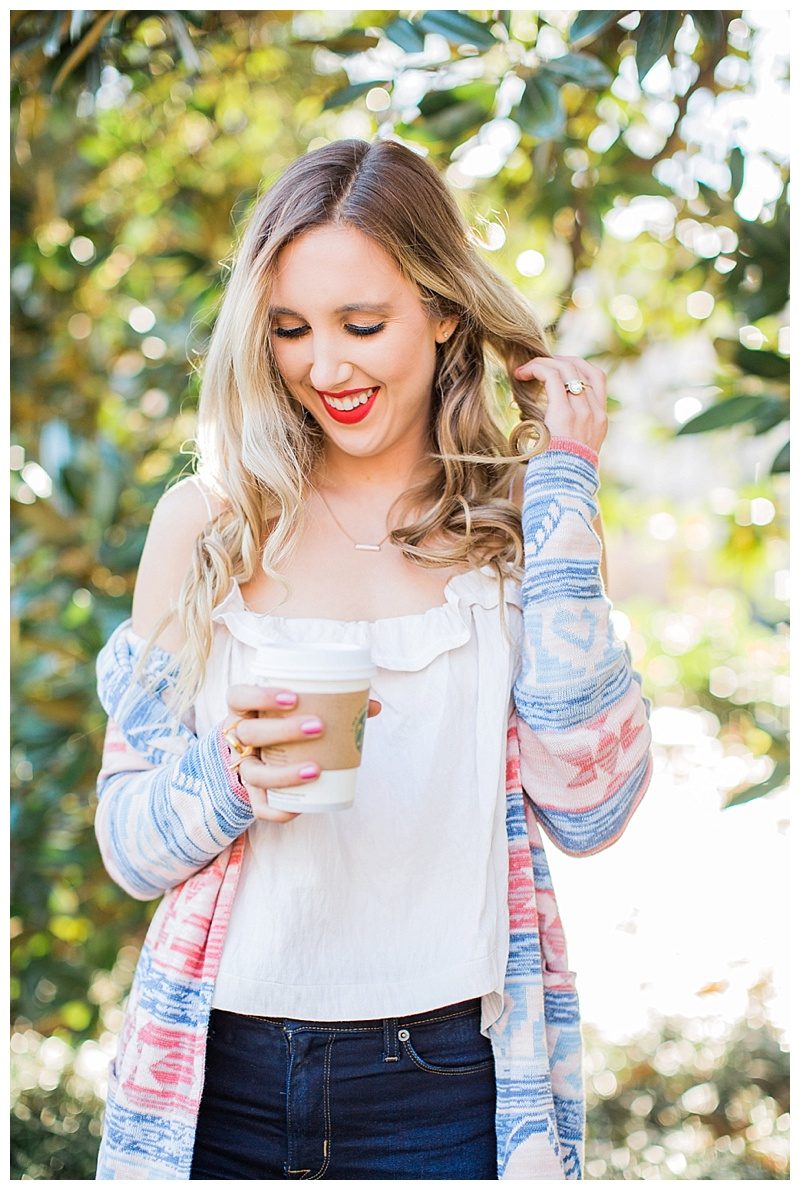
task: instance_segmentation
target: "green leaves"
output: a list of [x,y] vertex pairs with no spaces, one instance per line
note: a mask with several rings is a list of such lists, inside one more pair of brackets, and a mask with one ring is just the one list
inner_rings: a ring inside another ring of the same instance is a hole
[[649,71],[673,46],[675,36],[681,24],[682,14],[674,10],[642,11],[640,23],[632,35],[636,43],[636,60],[638,77],[640,84]]
[[593,40],[616,20],[624,15],[623,11],[599,11],[589,10],[579,12],[573,21],[567,36],[570,44],[574,46],[586,44]]
[[462,12],[449,10],[429,10],[414,22],[417,28],[424,32],[437,33],[445,37],[450,43],[455,45],[470,44],[479,49],[491,49],[498,41],[488,25],[477,21]]
[[[709,407],[680,427],[676,433],[676,437],[719,430],[749,422],[754,435],[764,434],[789,418],[789,403],[787,398],[771,394],[750,395],[742,394],[728,398]],[[790,468],[790,449],[788,441],[777,454],[770,468],[770,474],[779,474],[788,472]],[[749,351],[749,356],[760,355],[770,356],[774,353]]]
[[334,37],[322,39],[296,39],[292,44],[312,47],[316,46],[323,47],[335,53],[346,56],[372,49],[379,44],[379,38],[358,28],[351,28]]
[[431,117],[460,103],[472,103],[481,107],[484,112],[488,114],[493,104],[495,95],[495,88],[489,84],[481,82],[474,82],[448,89],[429,91],[421,100],[419,106],[421,114],[426,117]]
[[556,139],[562,136],[565,130],[566,118],[562,105],[560,89],[557,83],[544,72],[540,71],[527,79],[524,92],[517,106],[513,109],[511,114],[523,130],[540,139]]
[[416,128],[425,140],[452,143],[482,124],[489,118],[495,99],[495,89],[490,83],[474,82],[445,90],[434,90],[427,93],[419,103],[420,115],[418,122],[411,126],[402,126],[410,135]]
[[691,10],[689,14],[699,35],[706,44],[715,45],[719,44],[723,39],[725,31],[725,24],[722,11],[717,10]]
[[327,97],[323,105],[323,110],[329,110],[346,106],[374,87],[385,85],[390,80],[380,79],[348,85],[334,92]]
[[754,434],[757,436],[765,433],[788,419],[789,413],[788,400],[778,397],[762,396],[762,407],[751,420]]
[[790,371],[790,365],[788,357],[779,354],[768,350],[754,350],[739,344],[735,353],[735,362],[744,371],[752,375],[772,379],[784,379],[788,382]]
[[737,146],[731,150],[728,162],[731,176],[731,182],[730,193],[733,198],[737,197],[741,190],[743,184],[745,159],[742,150]]
[[[789,419],[788,391],[784,394],[779,389],[783,383],[788,390],[789,372],[789,359],[774,351],[750,349],[737,342],[719,338],[715,344],[719,357],[728,365],[736,366],[752,384],[754,378],[777,383],[778,391],[734,395],[718,402],[687,422],[676,432],[676,436],[706,432],[749,423],[754,436],[764,434]],[[788,472],[790,467],[790,451],[788,441],[778,452],[771,465],[770,474],[776,475]]]
[[764,781],[747,787],[737,792],[732,793],[725,801],[724,808],[728,808],[740,805],[761,797],[784,784],[788,778],[790,770],[789,761],[780,761],[776,763],[771,776]]
[[736,227],[739,243],[737,266],[726,278],[726,289],[729,297],[752,324],[765,316],[781,312],[789,300],[789,239],[790,235],[789,206],[785,189],[777,201],[773,217],[767,221],[739,219]]
[[771,469],[771,474],[789,473],[790,469],[790,443],[786,442],[774,459]]
[[423,51],[425,42],[424,35],[415,24],[406,18],[398,17],[390,22],[384,29],[385,35],[407,53],[415,53]]
[[740,424],[749,420],[761,426],[755,432],[763,432],[782,421],[788,414],[788,403],[780,398],[756,395],[737,395],[724,400],[709,407],[682,425],[676,433],[676,437],[705,432]]
[[613,79],[612,73],[598,57],[586,54],[569,53],[546,62],[540,70],[550,76],[557,82],[571,81],[590,89],[602,89],[610,86]]
[[[736,1114],[738,1102],[754,1100],[753,1115],[767,1120],[773,1137],[780,1135],[777,1120],[790,1107],[790,1055],[770,1007],[775,995],[768,975],[748,980],[748,1009],[735,1023],[719,1007],[715,1025],[724,1017],[727,1023],[715,1032],[713,1049],[702,1029],[687,1028],[687,1021],[677,1015],[663,1019],[653,1013],[646,1030],[609,1044],[600,1030],[586,1024],[587,1070],[614,1071],[615,1089],[611,1097],[597,1077],[587,1077],[587,1168],[590,1180],[616,1180],[621,1174],[611,1154],[625,1153],[625,1179],[640,1181],[673,1179],[674,1175],[663,1160],[678,1137],[685,1139],[686,1167],[678,1177],[689,1180],[723,1179],[728,1181],[789,1178],[789,1146],[783,1145],[781,1156],[766,1164],[753,1128]],[[710,940],[698,974],[698,1016],[707,1019],[730,985],[740,986],[744,1009],[744,982],[737,984],[735,970],[712,958],[717,934],[738,920],[738,899],[746,890],[747,873],[730,862],[726,870],[705,868],[703,859],[683,863],[682,877],[695,889],[708,887],[713,905],[700,925],[694,915],[686,930],[697,940]],[[763,902],[764,912],[759,920],[776,951],[789,946],[786,909],[777,886]],[[757,836],[772,851],[765,864],[780,862],[777,831],[775,827]],[[706,841],[708,854],[726,846],[711,830]],[[680,1054],[666,1075],[662,1059],[666,1054]],[[648,1111],[645,1116],[633,1115],[631,1104]],[[640,1144],[630,1144],[634,1128],[639,1129]],[[722,886],[716,874],[722,870],[726,878]],[[758,814],[750,818],[755,831]],[[720,1145],[720,1135],[731,1138]]]

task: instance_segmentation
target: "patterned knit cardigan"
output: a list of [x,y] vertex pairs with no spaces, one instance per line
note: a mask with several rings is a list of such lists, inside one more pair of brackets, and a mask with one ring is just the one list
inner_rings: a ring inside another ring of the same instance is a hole
[[[522,519],[525,542],[525,574],[522,586],[524,642],[507,735],[507,825],[509,866],[510,947],[501,1018],[489,1029],[495,1061],[498,1179],[582,1177],[584,1114],[578,1005],[539,827],[566,853],[590,855],[618,839],[649,783],[651,771],[649,709],[627,647],[615,637],[599,572],[601,544],[592,527],[598,481],[596,453],[575,441],[553,438],[549,449],[527,464]],[[242,862],[245,832],[254,820],[246,791],[230,768],[230,753],[218,727],[200,739],[170,715],[167,703],[174,672],[169,653],[154,649],[143,674],[160,676],[156,684],[133,674],[144,646],[127,621],[115,631],[98,658],[99,695],[109,717],[96,818],[97,839],[109,874],[129,894],[145,901],[165,894],[149,927],[128,1001],[116,1057],[111,1066],[98,1179],[189,1179],[203,1081],[206,1033],[223,942]]]

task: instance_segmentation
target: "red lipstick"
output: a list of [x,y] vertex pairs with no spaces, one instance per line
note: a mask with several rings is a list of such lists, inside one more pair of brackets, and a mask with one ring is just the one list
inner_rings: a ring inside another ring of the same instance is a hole
[[[323,390],[315,390],[321,398],[325,409],[329,416],[339,424],[352,425],[363,421],[371,410],[379,390],[380,386],[376,386],[371,389],[363,389],[345,390],[335,393],[328,393]],[[332,401],[340,402],[348,397],[353,398],[369,394],[366,401],[358,404],[350,409],[344,409],[336,408]]]
[[349,390],[339,390],[335,392],[324,390],[316,390],[320,395],[338,398],[342,398],[356,394],[367,393],[371,391],[371,390],[368,386]]

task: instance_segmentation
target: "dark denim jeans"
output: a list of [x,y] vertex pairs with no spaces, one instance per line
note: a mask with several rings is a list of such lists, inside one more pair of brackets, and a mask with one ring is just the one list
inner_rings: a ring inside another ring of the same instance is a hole
[[424,1013],[388,1020],[317,1022],[247,1016],[212,1010],[206,1053],[206,1072],[191,1173],[191,1179],[497,1179],[495,1126],[495,1080],[491,1042],[480,1034],[480,1001],[475,999]]

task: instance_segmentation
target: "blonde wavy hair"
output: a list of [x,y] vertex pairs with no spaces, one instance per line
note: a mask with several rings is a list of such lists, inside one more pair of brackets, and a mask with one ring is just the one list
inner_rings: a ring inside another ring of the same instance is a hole
[[[539,383],[517,381],[513,369],[534,356],[551,356],[544,329],[527,301],[479,255],[479,245],[442,178],[431,164],[397,141],[344,139],[301,155],[258,199],[239,239],[202,370],[197,437],[197,474],[223,499],[223,510],[201,531],[175,610],[167,613],[149,639],[154,642],[167,621],[177,613],[186,641],[173,661],[178,676],[174,696],[178,714],[190,706],[203,680],[212,638],[212,613],[235,581],[250,581],[260,565],[268,576],[283,582],[280,570],[302,526],[304,503],[325,444],[322,428],[285,386],[274,359],[268,306],[277,259],[283,247],[310,229],[328,225],[352,227],[371,237],[390,255],[405,278],[414,284],[431,318],[458,317],[452,336],[437,348],[430,422],[430,476],[400,497],[402,506],[417,516],[392,532],[391,540],[406,558],[426,567],[492,566],[500,582],[523,574],[523,542],[519,511],[508,497],[510,481],[520,464],[549,444]],[[493,360],[504,367],[521,419],[508,437],[500,428],[486,364]]]

